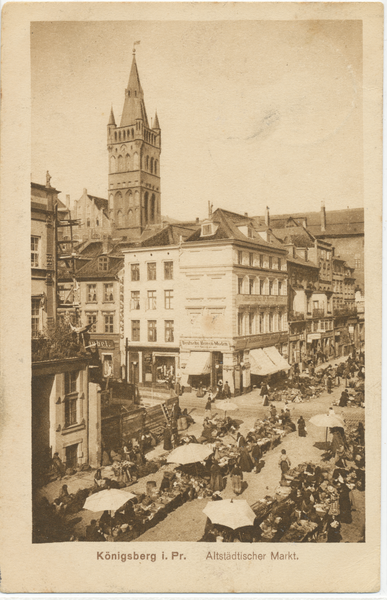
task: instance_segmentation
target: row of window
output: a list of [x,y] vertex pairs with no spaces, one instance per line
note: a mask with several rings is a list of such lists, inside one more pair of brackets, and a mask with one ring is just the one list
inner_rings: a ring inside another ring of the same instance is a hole
[[249,313],[238,312],[238,335],[250,335],[268,333],[287,330],[287,322],[286,313],[270,313],[250,311]]
[[[147,280],[156,280],[157,276],[157,271],[156,262],[147,262]],[[173,261],[164,261],[164,280],[173,280]],[[140,281],[140,265],[136,263],[137,264],[131,264],[131,281]]]
[[[104,283],[103,286],[103,302],[114,302],[114,283]],[[86,301],[89,303],[94,303],[98,301],[97,290],[97,284],[87,284],[87,292]]]
[[256,254],[252,252],[246,253],[240,250],[238,252],[237,261],[239,265],[248,265],[248,266],[264,268],[275,269],[281,270],[283,263],[281,258],[277,257],[270,256],[266,256],[262,254]]
[[[114,313],[106,313],[103,315],[104,323],[104,333],[115,333],[114,328]],[[92,324],[92,326],[89,330],[90,333],[96,333],[96,326],[98,318],[98,312],[87,312],[87,324]]]
[[[158,338],[157,331],[157,320],[147,320],[147,338],[148,342],[156,342]],[[164,342],[174,342],[174,320],[164,320]],[[131,341],[140,341],[140,320],[131,320]]]
[[[157,307],[157,295],[156,290],[147,290],[147,310],[155,310]],[[164,290],[164,309],[170,310],[174,308],[174,291],[169,289],[170,290]],[[131,291],[131,310],[140,310],[140,291]]]
[[[123,172],[127,172],[140,169],[140,161],[138,153],[134,153],[133,160],[129,154],[127,154],[124,156],[120,154],[117,158],[113,155],[111,155],[110,160],[110,173]],[[144,162],[143,169],[153,174],[158,175],[159,166],[158,164],[158,160],[151,157],[147,156],[144,158]]]
[[[115,141],[122,141],[129,140],[130,138],[134,139],[135,133],[134,128],[123,130],[115,131]],[[154,145],[156,144],[156,135],[146,130],[144,132],[144,137],[146,141]],[[136,131],[141,131],[142,124],[137,121],[135,127]],[[134,91],[135,97],[137,97],[137,91]],[[128,96],[130,97],[131,92],[128,90]]]
[[266,279],[262,280],[263,279],[258,280],[254,278],[238,278],[238,294],[263,295],[286,295],[286,281]]

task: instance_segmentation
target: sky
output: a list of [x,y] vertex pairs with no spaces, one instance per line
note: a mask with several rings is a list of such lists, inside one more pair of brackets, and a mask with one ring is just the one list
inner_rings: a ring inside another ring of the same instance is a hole
[[32,162],[32,181],[44,184],[46,170],[52,175],[51,184],[73,200],[80,198],[85,187],[90,194],[106,198],[108,181],[107,125],[111,105],[119,124],[132,59],[133,42],[138,41],[136,58],[149,121],[158,113],[162,136],[161,166],[161,213],[177,219],[205,218],[209,201],[216,207],[258,216],[268,205],[272,214],[319,210],[323,200],[328,210],[363,206],[362,21],[320,21],[224,21],[192,22],[176,21],[36,22],[31,27]]

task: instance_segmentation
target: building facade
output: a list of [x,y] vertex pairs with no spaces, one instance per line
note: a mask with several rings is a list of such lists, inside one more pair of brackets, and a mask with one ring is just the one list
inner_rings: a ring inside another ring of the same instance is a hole
[[79,242],[84,242],[88,240],[101,240],[111,235],[111,225],[108,213],[108,200],[94,196],[88,193],[87,189],[84,188],[82,195],[79,199],[75,201],[73,210],[71,212],[71,216],[78,221],[78,225],[74,229],[73,239]]
[[31,319],[32,337],[36,336],[46,328],[54,323],[56,315],[56,211],[59,191],[50,186],[50,178],[48,174],[46,186],[31,182]]
[[[180,314],[180,362],[183,385],[202,383],[214,387],[220,380],[227,381],[233,394],[239,394],[250,390],[256,378],[272,374],[288,367],[286,360],[288,335],[287,314],[287,277],[286,250],[277,244],[267,242],[256,232],[250,219],[227,211],[216,210],[182,246],[180,256],[180,277],[178,299]],[[270,357],[265,354],[264,349],[268,350]]]

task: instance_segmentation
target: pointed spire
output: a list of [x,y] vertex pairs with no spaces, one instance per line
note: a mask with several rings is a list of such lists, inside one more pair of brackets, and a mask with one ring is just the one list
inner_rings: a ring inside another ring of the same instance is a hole
[[154,122],[153,127],[154,130],[160,130],[159,120],[158,119],[157,110],[156,110]]
[[121,123],[120,126],[123,127],[135,124],[136,119],[143,119],[145,127],[149,127],[144,101],[144,96],[139,77],[135,54],[135,50],[133,50],[133,56],[128,85],[125,94],[125,101],[121,119]]
[[111,110],[109,119],[108,124],[109,125],[116,125],[115,120],[113,109],[113,106],[111,106]]

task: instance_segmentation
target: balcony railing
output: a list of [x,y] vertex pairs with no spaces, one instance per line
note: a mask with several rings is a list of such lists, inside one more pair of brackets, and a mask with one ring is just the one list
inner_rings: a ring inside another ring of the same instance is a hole
[[276,306],[280,305],[286,307],[288,300],[287,296],[283,295],[270,295],[248,294],[238,294],[236,297],[236,302],[237,306],[249,304],[253,304],[265,306]]
[[357,315],[357,311],[356,307],[350,306],[342,306],[344,307],[339,307],[334,309],[334,316],[355,316]]
[[325,316],[324,311],[324,309],[313,309],[313,317],[323,317]]

